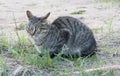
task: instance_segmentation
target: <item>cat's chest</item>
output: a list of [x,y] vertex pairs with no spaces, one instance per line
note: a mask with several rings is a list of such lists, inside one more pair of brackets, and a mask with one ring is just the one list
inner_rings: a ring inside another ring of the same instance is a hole
[[32,37],[34,41],[37,46],[46,46],[47,45],[48,46],[51,42],[52,44],[51,38],[50,38],[48,34],[48,36],[44,35],[40,35],[42,34],[35,36]]
[[42,36],[38,35],[39,36],[32,36],[33,39],[35,43],[35,45],[41,45],[43,41],[43,40]]

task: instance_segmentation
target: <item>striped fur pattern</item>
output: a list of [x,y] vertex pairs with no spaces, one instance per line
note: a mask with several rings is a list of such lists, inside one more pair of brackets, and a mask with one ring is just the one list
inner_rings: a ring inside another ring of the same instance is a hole
[[62,56],[67,57],[71,56],[76,57],[82,56],[82,57],[94,54],[96,50],[96,43],[92,30],[87,27],[87,26],[77,19],[72,17],[67,16],[59,17],[50,24],[47,21],[48,16],[49,18],[50,13],[42,17],[39,17],[33,16],[31,12],[29,11],[26,12],[29,20],[29,23],[26,28],[27,31],[33,39],[34,40],[39,52],[42,54],[44,51],[45,50],[49,50],[51,57],[52,57],[62,52]]

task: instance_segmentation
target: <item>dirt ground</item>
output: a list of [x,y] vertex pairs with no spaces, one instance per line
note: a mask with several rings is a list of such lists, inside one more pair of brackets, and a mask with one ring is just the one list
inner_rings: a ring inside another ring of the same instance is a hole
[[[120,36],[119,32],[120,28],[120,8],[117,6],[110,3],[102,3],[98,2],[95,0],[0,0],[0,40],[3,36],[10,37],[14,37],[15,35],[15,23],[14,16],[19,27],[19,24],[23,23],[27,23],[28,21],[26,15],[26,10],[28,10],[32,11],[34,15],[38,16],[42,16],[49,12],[51,12],[51,14],[49,18],[47,19],[51,22],[56,18],[59,16],[65,16],[67,15],[75,17],[82,21],[89,27],[94,30],[97,29],[102,29],[105,31],[109,31],[110,25],[112,25],[112,30],[113,30],[111,34],[107,34],[108,32],[97,34],[95,32],[96,41],[97,39],[98,46],[103,45],[100,47],[104,46],[104,41],[106,41],[106,43],[110,43],[107,45],[113,48],[119,47],[120,43],[118,40],[120,41]],[[86,11],[82,14],[69,14],[78,11],[80,10],[84,10]],[[112,63],[119,64],[119,62],[110,62]],[[113,34],[114,36],[114,38],[110,36]],[[15,64],[17,64],[16,62]],[[101,58],[102,60],[102,57]],[[9,60],[8,61],[9,63]],[[109,60],[108,61],[109,63]]]
[[6,35],[13,33],[14,27],[15,27],[14,16],[15,16],[17,24],[18,26],[21,23],[26,22],[28,21],[26,15],[26,10],[28,10],[32,11],[35,15],[40,16],[42,16],[49,12],[51,12],[51,16],[49,18],[50,21],[52,21],[59,16],[67,15],[71,15],[70,12],[71,13],[80,10],[85,10],[85,13],[83,14],[73,15],[72,16],[76,17],[83,21],[85,23],[91,28],[96,28],[100,27],[107,28],[108,24],[112,21],[113,26],[114,24],[114,29],[116,29],[120,28],[119,26],[120,22],[120,12],[119,7],[109,4],[96,2],[95,0],[28,0],[30,1],[24,0],[0,0],[0,19],[0,29],[1,31],[0,36],[1,34],[1,33],[8,34]]

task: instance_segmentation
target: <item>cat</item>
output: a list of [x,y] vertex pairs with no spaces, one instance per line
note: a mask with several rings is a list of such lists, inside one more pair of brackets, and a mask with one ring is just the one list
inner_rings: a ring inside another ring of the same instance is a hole
[[96,41],[93,34],[92,30],[83,23],[77,19],[69,16],[63,16],[59,17],[56,19],[50,24],[47,20],[50,14],[50,12],[48,13],[44,16],[40,17],[35,16],[30,12],[32,11],[27,10],[26,12],[29,22],[27,26],[26,25],[26,30],[28,33],[33,39],[38,50],[41,55],[43,54],[44,50],[48,50],[50,54],[51,57],[53,57],[57,55],[62,52],[61,56],[66,57],[72,56],[73,57],[84,57],[89,56],[95,54],[97,46]]

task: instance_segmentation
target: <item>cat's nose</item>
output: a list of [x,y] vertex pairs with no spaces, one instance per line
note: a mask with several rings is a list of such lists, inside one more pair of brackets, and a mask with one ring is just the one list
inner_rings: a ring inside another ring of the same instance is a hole
[[32,32],[31,30],[30,35],[33,36],[34,34],[33,30]]
[[34,34],[34,32],[29,32],[29,33],[32,37]]
[[27,30],[27,31],[32,37],[34,34],[34,32],[33,31]]
[[34,35],[34,31],[28,28],[26,28],[26,30],[32,37]]

